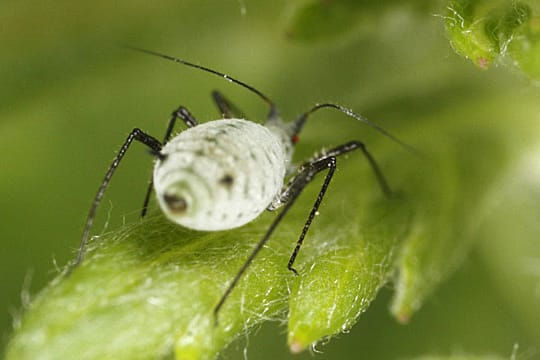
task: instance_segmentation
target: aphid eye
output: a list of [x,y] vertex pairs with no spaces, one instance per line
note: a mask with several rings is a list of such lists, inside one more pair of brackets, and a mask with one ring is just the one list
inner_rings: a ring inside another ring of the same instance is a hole
[[186,201],[184,197],[176,195],[177,194],[164,194],[163,198],[168,207],[168,208],[172,213],[179,214],[185,213],[188,207],[187,201]]
[[234,180],[233,176],[229,174],[225,174],[219,181],[219,183],[228,187],[231,187],[234,182]]

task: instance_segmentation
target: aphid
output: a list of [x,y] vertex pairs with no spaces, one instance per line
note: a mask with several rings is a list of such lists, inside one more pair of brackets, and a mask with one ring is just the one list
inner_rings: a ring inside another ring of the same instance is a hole
[[[298,239],[288,263],[288,269],[298,275],[293,265],[312,221],[317,212],[336,169],[336,157],[355,150],[360,150],[367,160],[384,194],[390,197],[391,191],[375,160],[362,142],[352,141],[322,152],[299,166],[295,175],[284,186],[284,180],[292,166],[291,161],[294,147],[298,141],[298,137],[310,114],[324,108],[334,109],[366,124],[407,149],[411,148],[383,129],[362,116],[343,106],[330,103],[318,104],[290,123],[282,122],[276,107],[270,99],[254,87],[214,70],[163,54],[148,50],[133,48],[134,50],[156,56],[216,75],[247,89],[265,101],[270,107],[267,122],[263,125],[241,118],[237,109],[217,90],[212,93],[214,101],[222,114],[222,119],[200,124],[183,105],[173,111],[162,142],[138,128],[132,130],[109,167],[93,201],[85,225],[77,257],[70,268],[75,268],[83,259],[88,238],[99,205],[114,173],[134,139],[148,147],[155,158],[153,177],[145,197],[141,215],[145,216],[152,189],[154,189],[161,209],[170,220],[185,227],[206,231],[215,231],[235,228],[250,222],[266,210],[273,211],[283,207],[230,283],[215,307],[213,312],[216,320],[220,309],[242,276],[303,190],[319,172],[327,171],[325,179]],[[188,128],[172,138],[173,129],[179,118]]]

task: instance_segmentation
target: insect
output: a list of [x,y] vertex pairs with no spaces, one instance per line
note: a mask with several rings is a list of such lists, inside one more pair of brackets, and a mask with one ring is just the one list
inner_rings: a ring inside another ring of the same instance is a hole
[[[288,182],[283,181],[293,167],[291,160],[300,133],[310,115],[319,110],[326,108],[337,110],[372,127],[380,133],[409,150],[414,149],[364,117],[343,106],[330,103],[317,104],[294,121],[289,123],[283,122],[274,103],[265,95],[250,85],[214,70],[167,55],[149,50],[132,48],[137,51],[165,59],[221,77],[246,89],[260,97],[269,107],[268,117],[264,125],[240,118],[237,110],[220,92],[214,91],[211,95],[224,118],[201,124],[183,105],[173,111],[162,142],[136,127],[131,131],[108,169],[89,210],[77,256],[69,269],[75,268],[82,262],[91,228],[98,208],[113,175],[133,141],[137,141],[148,147],[155,158],[153,176],[145,196],[141,216],[145,216],[152,191],[154,190],[160,207],[166,216],[175,223],[196,230],[215,231],[239,227],[253,220],[265,210],[273,211],[282,209],[252,251],[217,303],[213,312],[216,322],[221,308],[241,278],[303,190],[319,172],[327,172],[324,181],[295,246],[287,266],[289,270],[298,275],[297,270],[293,267],[309,228],[324,197],[336,169],[336,158],[357,149],[364,155],[372,170],[384,195],[391,196],[391,190],[376,161],[363,143],[355,140],[322,152],[299,166]],[[173,137],[173,130],[178,119],[188,128]]]

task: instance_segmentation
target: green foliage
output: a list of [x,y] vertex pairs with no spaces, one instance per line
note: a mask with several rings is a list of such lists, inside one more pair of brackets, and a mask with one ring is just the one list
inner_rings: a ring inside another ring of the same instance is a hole
[[296,41],[307,43],[319,41],[325,41],[334,40],[359,28],[366,30],[377,26],[376,19],[387,10],[405,5],[407,7],[418,9],[423,9],[427,8],[428,1],[416,1],[406,4],[399,1],[391,0],[387,1],[351,0],[335,0],[329,1],[310,0],[306,1],[300,1],[296,6],[290,18],[286,32],[289,37]]
[[[349,330],[360,316],[368,307],[381,286],[385,285],[393,271],[400,244],[408,232],[410,224],[410,210],[406,199],[395,198],[378,200],[367,204],[363,210],[358,212],[360,217],[356,223],[352,217],[349,227],[354,228],[354,223],[362,224],[357,230],[356,237],[348,239],[348,244],[327,246],[312,260],[312,264],[309,268],[292,287],[289,303],[288,330],[288,342],[292,352],[297,352],[326,337]],[[329,227],[328,239],[336,238],[337,230]]]
[[[324,229],[308,239],[313,244],[300,254],[312,260],[299,268],[304,276],[295,278],[285,267],[293,240],[301,222],[288,219],[267,249],[261,254],[219,314],[219,326],[214,327],[212,311],[226,284],[235,274],[268,224],[270,213],[255,223],[234,231],[207,233],[188,231],[166,221],[160,216],[154,216],[93,241],[86,262],[66,279],[60,277],[34,301],[8,351],[8,358],[17,359],[34,358],[37,352],[44,359],[53,359],[62,356],[90,359],[109,357],[131,359],[145,359],[174,350],[177,359],[211,359],[226,345],[248,328],[262,321],[283,317],[287,308],[287,288],[293,288],[290,328],[291,347],[300,350],[323,336],[331,335],[351,326],[361,311],[365,310],[380,287],[386,283],[397,251],[396,245],[406,232],[408,221],[404,219],[400,200],[375,200],[382,195],[368,196],[359,191],[349,200],[364,203],[360,198],[374,198],[373,211],[351,212],[348,221],[365,226],[351,226],[338,232],[331,224],[331,214],[339,212],[340,201],[334,201],[324,208]],[[304,323],[306,318],[325,319],[326,329],[317,322]],[[292,217],[297,219],[307,210],[298,208]],[[347,192],[341,191],[339,195],[346,198]],[[142,339],[133,343],[132,338]],[[362,300],[354,299],[361,294]],[[327,316],[331,310],[334,317]]]
[[[457,53],[469,59],[481,69],[487,69],[500,57],[508,56],[511,61],[532,79],[540,79],[540,16],[535,8],[526,1],[453,0],[448,2],[444,15],[446,31],[452,46]],[[404,2],[388,1],[366,1],[340,0],[328,1],[313,0],[300,2],[293,11],[288,23],[287,34],[293,40],[305,43],[319,42],[335,40],[354,31],[367,33],[383,25],[382,16],[397,7],[427,14],[429,10],[436,11],[429,2],[419,1]]]
[[540,79],[540,16],[525,2],[487,1],[481,0],[458,0],[449,2],[445,16],[447,33],[451,43],[456,52],[472,60],[478,67],[486,69],[500,56],[508,55],[516,65],[520,68],[529,76],[534,79]]

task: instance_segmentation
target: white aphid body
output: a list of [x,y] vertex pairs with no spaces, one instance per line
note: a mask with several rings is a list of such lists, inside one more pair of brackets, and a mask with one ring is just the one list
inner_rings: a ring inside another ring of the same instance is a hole
[[292,142],[286,130],[279,120],[270,121],[268,127],[250,121],[238,119],[222,119],[198,125],[183,131],[164,145],[161,152],[163,158],[156,161],[154,169],[154,186],[160,206],[169,219],[183,226],[196,230],[213,231],[229,229],[241,226],[251,221],[264,211],[280,193],[285,175],[292,156]]

